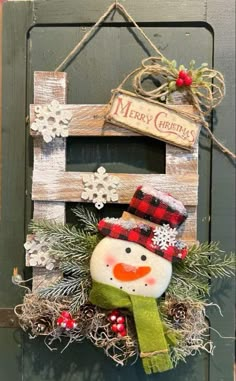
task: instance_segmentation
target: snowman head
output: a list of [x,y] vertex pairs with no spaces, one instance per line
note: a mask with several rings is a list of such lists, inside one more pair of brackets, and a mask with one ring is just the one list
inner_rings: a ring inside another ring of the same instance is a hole
[[121,219],[111,218],[106,218],[100,221],[98,225],[99,230],[106,238],[102,239],[95,249],[92,255],[90,265],[91,276],[94,281],[112,286],[131,294],[152,297],[156,298],[161,296],[168,287],[172,273],[172,266],[171,262],[174,260],[182,260],[187,254],[187,249],[184,243],[176,240],[177,231],[176,228],[184,221],[187,216],[186,210],[181,202],[169,195],[150,187],[139,187],[136,191],[130,203],[129,210],[130,213],[124,213]]
[[102,239],[95,249],[92,255],[90,265],[91,276],[95,281],[115,287],[124,291],[130,294],[142,295],[156,298],[161,296],[168,286],[171,278],[172,270],[172,263],[151,252],[137,243],[107,237]]

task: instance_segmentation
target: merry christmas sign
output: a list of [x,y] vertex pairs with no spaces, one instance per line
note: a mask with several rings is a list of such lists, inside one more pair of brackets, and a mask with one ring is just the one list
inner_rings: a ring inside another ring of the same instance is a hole
[[133,130],[142,134],[150,136],[189,150],[192,149],[199,135],[199,126],[185,115],[194,113],[193,106],[168,106],[168,108],[159,104],[142,99],[131,93],[128,94],[119,90],[120,91],[115,92],[112,101],[111,108],[106,118],[111,123]]

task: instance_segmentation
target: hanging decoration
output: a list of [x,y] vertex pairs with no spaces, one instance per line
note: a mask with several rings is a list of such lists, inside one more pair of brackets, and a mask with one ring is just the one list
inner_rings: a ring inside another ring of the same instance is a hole
[[[33,270],[33,290],[26,287],[21,276],[15,267],[12,278],[13,283],[27,290],[22,303],[14,308],[22,328],[33,338],[43,335],[46,346],[53,351],[64,337],[65,349],[73,342],[82,343],[86,338],[116,363],[122,366],[140,359],[146,374],[163,372],[171,369],[187,358],[203,351],[213,355],[214,345],[210,338],[206,312],[207,308],[221,308],[212,303],[210,297],[211,279],[234,276],[235,254],[225,254],[216,243],[198,243],[196,235],[198,194],[198,147],[197,142],[200,126],[204,127],[217,145],[232,158],[236,156],[221,144],[212,133],[205,118],[221,101],[225,93],[224,80],[221,74],[204,64],[197,69],[193,60],[187,68],[165,58],[121,4],[114,2],[54,72],[35,72],[34,103],[31,107],[30,126],[34,144],[34,162],[32,196],[34,203],[34,217],[30,225],[30,232],[25,243],[26,264],[40,269],[41,276]],[[66,105],[66,74],[58,72],[78,51],[95,30],[114,8],[118,8],[137,29],[155,51],[156,56],[143,60],[140,67],[131,72],[114,92],[109,105]],[[79,173],[66,171],[66,136],[133,136],[133,131],[166,141],[165,174],[109,174],[104,167],[99,167],[95,173]],[[77,225],[66,224],[65,217],[65,202],[92,202],[98,211],[107,203],[130,204],[120,218],[106,217],[100,219],[87,208],[78,205],[73,211],[77,219]],[[145,87],[145,78],[155,76],[161,84],[148,91]],[[132,91],[124,90],[124,84],[132,77]],[[177,95],[183,104],[174,105]],[[41,88],[49,90],[42,93]]]
[[211,277],[221,278],[230,276],[234,274],[235,259],[233,254],[224,254],[215,243],[194,245],[189,247],[177,238],[178,230],[187,217],[186,210],[182,204],[171,196],[147,186],[137,188],[128,208],[130,220],[119,218],[107,218],[97,221],[94,215],[82,206],[74,210],[81,227],[69,226],[43,220],[33,221],[30,227],[33,233],[48,243],[48,254],[57,264],[63,275],[61,279],[45,288],[26,293],[23,305],[16,306],[15,310],[23,329],[35,337],[44,333],[46,346],[53,349],[58,338],[65,337],[70,342],[66,346],[73,342],[81,342],[86,338],[99,348],[103,349],[108,356],[117,363],[123,365],[140,357],[146,374],[167,371],[189,356],[204,351],[213,354],[214,345],[209,338],[209,328],[206,318],[206,307],[212,305],[209,298]]

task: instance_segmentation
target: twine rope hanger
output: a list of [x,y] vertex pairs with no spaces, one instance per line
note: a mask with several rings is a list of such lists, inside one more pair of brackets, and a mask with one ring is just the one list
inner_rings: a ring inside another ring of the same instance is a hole
[[55,70],[55,72],[60,71],[70,60],[72,58],[75,56],[81,47],[85,42],[93,33],[97,28],[98,26],[102,24],[107,17],[114,9],[118,9],[126,16],[127,20],[131,22],[139,31],[146,40],[149,43],[159,56],[163,57],[163,55],[155,45],[148,37],[145,33],[142,28],[138,26],[138,25],[122,4],[120,4],[117,0],[113,3],[112,3],[104,13],[92,27],[83,37],[78,43],[65,58],[58,66]]
[[[69,61],[75,56],[86,41],[103,22],[112,11],[116,9],[120,10],[126,19],[133,24],[143,37],[158,55],[155,57],[150,57],[142,61],[142,66],[134,70],[126,76],[119,86],[114,90],[121,90],[129,95],[131,93],[121,88],[130,77],[134,76],[132,83],[134,89],[137,97],[148,100],[150,102],[159,104],[163,107],[173,110],[173,107],[169,104],[165,104],[156,100],[167,94],[166,88],[167,84],[161,85],[157,90],[145,91],[142,85],[142,80],[144,75],[160,75],[165,78],[166,78],[169,73],[166,67],[160,64],[165,57],[128,12],[122,4],[120,4],[118,0],[115,0],[107,9],[97,21],[69,53],[61,63],[56,67],[55,72],[62,70]],[[205,100],[207,104],[207,113],[209,114],[222,100],[225,94],[225,88],[223,75],[215,70],[211,69],[208,69],[208,74],[204,74],[207,79],[212,78],[212,73],[214,73],[215,77],[218,81],[219,85],[212,84],[212,92],[208,89],[207,95],[198,93],[203,98],[203,102],[197,95],[192,95],[192,102],[198,114],[191,114],[181,110],[179,113],[197,123],[201,124],[207,132],[209,136],[223,153],[235,160],[236,156],[233,152],[223,145],[214,135],[210,128],[208,123],[205,119],[206,112],[204,112],[201,106],[204,105]]]

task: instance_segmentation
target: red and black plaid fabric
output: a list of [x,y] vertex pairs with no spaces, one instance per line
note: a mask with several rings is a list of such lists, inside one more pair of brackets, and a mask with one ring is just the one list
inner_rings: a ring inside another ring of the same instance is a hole
[[159,246],[154,245],[152,240],[154,236],[154,228],[148,225],[141,224],[132,228],[133,229],[128,229],[120,224],[117,218],[117,223],[111,222],[107,219],[102,219],[98,224],[98,229],[102,235],[111,237],[112,238],[124,240],[136,243],[144,247],[150,251],[154,253],[159,255],[168,261],[173,262],[178,260],[182,260],[186,257],[187,253],[187,247],[180,249],[175,246],[170,246],[165,250],[161,250]]
[[150,194],[146,193],[142,191],[142,186],[139,186],[134,194],[133,198],[131,200],[128,210],[128,212],[139,217],[160,225],[169,224],[171,228],[179,227],[183,223],[187,217],[187,212],[181,213],[178,210],[174,209],[169,205],[158,198]]

